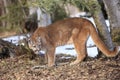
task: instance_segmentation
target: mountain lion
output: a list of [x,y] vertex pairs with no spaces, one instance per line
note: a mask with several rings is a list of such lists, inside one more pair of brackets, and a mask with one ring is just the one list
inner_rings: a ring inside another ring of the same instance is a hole
[[77,63],[81,62],[86,56],[87,52],[86,47],[86,43],[89,36],[91,36],[97,47],[108,57],[113,57],[117,55],[119,51],[119,47],[117,47],[112,51],[111,51],[108,49],[100,38],[94,26],[89,20],[82,18],[70,18],[62,20],[56,22],[52,24],[47,26],[48,27],[40,27],[31,35],[30,40],[28,43],[30,48],[33,49],[34,52],[37,53],[41,50],[47,51],[46,52],[46,53],[48,60],[48,65],[49,67],[55,65],[55,50],[57,46],[59,46],[67,44],[71,44],[73,43],[75,47],[75,49],[77,53],[77,59],[69,65],[79,64]]

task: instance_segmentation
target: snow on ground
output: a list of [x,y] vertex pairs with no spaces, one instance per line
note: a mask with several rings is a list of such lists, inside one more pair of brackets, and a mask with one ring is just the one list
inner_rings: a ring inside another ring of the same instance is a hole
[[3,40],[11,42],[17,45],[18,45],[18,41],[24,39],[26,37],[24,36],[10,36],[12,37],[3,38]]
[[[77,55],[75,50],[74,49],[74,45],[66,45],[64,46],[60,46],[56,48],[56,52],[54,53],[58,54],[61,53],[65,54],[69,54],[75,56]],[[4,38],[2,39],[10,42],[11,42],[17,45],[19,40],[23,40],[22,39],[26,37],[24,36],[11,36],[13,37]],[[97,47],[91,47],[93,48],[88,47],[87,50],[88,56],[93,57],[97,56],[98,52]],[[91,46],[95,45],[91,37],[89,37],[87,42],[87,46]],[[94,21],[93,18],[86,18],[89,20],[92,22],[93,22],[94,25]],[[109,27],[109,21],[106,21],[106,22]],[[81,38],[82,38],[82,37],[81,36]]]

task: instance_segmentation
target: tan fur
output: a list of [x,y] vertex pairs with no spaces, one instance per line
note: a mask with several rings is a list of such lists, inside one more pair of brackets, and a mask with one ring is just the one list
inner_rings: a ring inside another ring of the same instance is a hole
[[[111,57],[116,56],[118,53],[118,48],[114,48],[116,49],[114,51],[110,51],[105,45],[98,35],[98,34],[95,29],[93,24],[88,20],[83,18],[69,18],[64,20],[58,21],[46,27],[41,27],[36,30],[31,37],[31,41],[33,42],[32,46],[33,44],[37,45],[40,44],[41,48],[41,49],[45,50],[48,58],[48,66],[53,66],[55,63],[55,48],[58,46],[62,45],[69,44],[73,43],[75,47],[75,49],[77,53],[77,59],[72,63],[70,64],[72,65],[76,64],[82,61],[86,56],[87,51],[86,50],[86,42],[89,36],[91,36],[96,45],[106,56]],[[33,49],[33,47],[29,47],[32,49]],[[41,42],[38,41],[40,40]],[[41,39],[38,39],[39,38]]]

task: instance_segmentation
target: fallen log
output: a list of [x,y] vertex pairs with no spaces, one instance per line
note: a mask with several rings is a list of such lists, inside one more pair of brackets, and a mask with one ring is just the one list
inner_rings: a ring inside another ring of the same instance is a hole
[[27,46],[27,43],[25,40],[26,43],[25,44],[26,46],[20,45],[16,45],[10,42],[2,40],[1,38],[0,41],[0,59],[9,58],[14,58],[14,57],[23,55],[28,54],[30,58],[31,59],[32,59],[36,56],[32,50],[28,48],[30,47]]

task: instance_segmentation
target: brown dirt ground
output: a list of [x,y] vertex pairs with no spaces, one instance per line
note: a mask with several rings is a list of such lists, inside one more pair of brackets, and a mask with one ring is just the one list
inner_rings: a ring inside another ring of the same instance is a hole
[[[98,59],[96,58],[88,58],[84,61],[78,64],[79,65],[70,66],[68,62],[73,62],[71,61],[75,60],[75,57],[72,57],[68,59],[61,59],[61,57],[65,56],[69,56],[71,55],[66,55],[60,54],[62,55],[57,55],[56,61],[58,65],[59,66],[49,68],[41,67],[40,66],[40,65],[44,65],[44,58],[43,56],[38,58],[37,56],[34,60],[30,60],[27,55],[20,56],[13,59],[7,58],[9,59],[4,59],[0,60],[0,80],[120,80],[120,54],[118,57],[114,58],[108,58],[102,57]],[[65,63],[67,64],[64,64]]]

